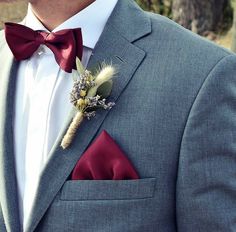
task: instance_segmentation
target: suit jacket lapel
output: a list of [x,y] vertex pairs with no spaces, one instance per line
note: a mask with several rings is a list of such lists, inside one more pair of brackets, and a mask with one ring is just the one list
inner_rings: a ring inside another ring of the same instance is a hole
[[0,199],[4,220],[6,225],[7,231],[17,232],[21,231],[20,226],[17,193],[17,189],[14,157],[13,130],[12,126],[13,118],[14,96],[15,90],[15,81],[18,64],[14,61],[11,53],[6,44],[1,51],[0,64],[1,64],[0,81],[0,123]]
[[[118,3],[110,18],[96,47],[89,63],[89,67],[93,67],[100,62],[104,61],[108,63],[111,63],[118,68],[118,74],[114,81],[112,93],[108,100],[116,102],[124,89],[131,79],[134,73],[144,58],[146,52],[135,46],[132,42],[151,32],[151,27],[149,19],[134,5],[132,1],[118,1]],[[97,134],[109,112],[110,111],[101,110],[97,112],[96,117],[90,121],[84,121],[78,130],[72,145],[68,149],[64,150],[60,147],[60,143],[65,132],[74,114],[73,113],[67,122],[65,127],[51,150],[50,159],[42,173],[30,220],[26,228],[26,231],[33,231],[37,226],[56,195],[70,174],[79,158]],[[138,24],[138,29],[133,26]],[[127,26],[123,26],[125,22]],[[126,31],[128,27],[130,30]]]

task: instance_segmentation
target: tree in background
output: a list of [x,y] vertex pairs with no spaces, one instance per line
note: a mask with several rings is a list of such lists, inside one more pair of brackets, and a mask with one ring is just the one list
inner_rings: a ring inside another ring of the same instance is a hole
[[184,27],[193,31],[199,34],[204,35],[211,31],[216,32],[227,30],[231,26],[232,22],[233,13],[231,5],[231,0],[136,0],[139,5],[144,9],[164,15],[168,16]]
[[196,33],[203,35],[211,31],[216,32],[227,29],[231,26],[232,14],[231,0],[173,0],[172,9],[173,20],[174,20],[186,28],[190,29]]

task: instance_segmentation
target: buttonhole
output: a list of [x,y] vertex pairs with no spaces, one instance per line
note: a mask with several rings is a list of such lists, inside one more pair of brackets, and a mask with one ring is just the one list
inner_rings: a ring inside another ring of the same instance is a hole
[[115,56],[116,58],[122,62],[124,62],[124,61],[120,56],[116,55]]

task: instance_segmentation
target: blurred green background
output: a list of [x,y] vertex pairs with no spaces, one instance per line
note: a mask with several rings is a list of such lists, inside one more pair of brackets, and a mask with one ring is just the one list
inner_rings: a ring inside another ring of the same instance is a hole
[[[205,37],[227,48],[231,48],[236,50],[236,39],[234,39],[234,28],[236,28],[236,21],[235,24],[233,18],[234,12],[234,7],[236,3],[236,0],[136,0],[137,3],[145,10],[161,14],[167,16],[188,29]],[[24,16],[26,12],[27,8],[27,4],[25,0],[0,0],[0,28],[2,28],[5,21],[13,21],[17,22],[21,20]],[[127,0],[120,0],[125,1]]]

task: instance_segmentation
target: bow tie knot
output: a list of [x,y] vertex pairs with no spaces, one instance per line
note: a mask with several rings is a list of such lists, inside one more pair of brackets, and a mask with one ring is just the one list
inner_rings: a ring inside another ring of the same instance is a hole
[[46,44],[47,40],[47,38],[49,34],[45,32],[35,32],[37,33],[35,37],[35,43],[36,41],[39,45],[43,44]]
[[58,64],[64,71],[68,72],[72,72],[72,69],[76,67],[76,56],[80,59],[82,58],[83,46],[81,28],[71,29],[48,33],[43,31],[35,31],[25,26],[19,24],[13,23],[5,23],[5,32],[6,40],[14,56],[18,61],[23,60],[30,58],[39,47],[41,45],[45,45],[54,53],[55,59]]

